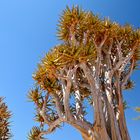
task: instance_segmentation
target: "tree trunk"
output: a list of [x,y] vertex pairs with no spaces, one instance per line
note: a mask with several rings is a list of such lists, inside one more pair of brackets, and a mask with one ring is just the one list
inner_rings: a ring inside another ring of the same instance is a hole
[[118,121],[118,125],[119,125],[120,132],[122,139],[126,140],[130,140],[130,138],[126,124],[125,115],[124,111],[123,102],[121,94],[121,91],[120,93],[120,97],[119,102],[120,100],[119,105],[120,117]]
[[[86,65],[84,64],[83,63],[82,67],[90,85],[91,89],[91,93],[93,96],[93,100],[94,106],[93,104],[94,112],[94,123],[92,129],[91,135],[89,135],[89,137],[86,137],[82,135],[84,140],[126,140],[130,140],[125,120],[124,110],[123,106],[123,102],[121,90],[120,77],[114,77],[117,79],[116,82],[117,84],[112,87],[113,83],[112,82],[112,75],[111,71],[105,71],[104,83],[104,89],[103,91],[102,86],[100,82],[99,83],[99,78],[95,77],[93,77],[90,71]],[[87,131],[87,136],[88,136],[88,132]],[[113,92],[114,89],[114,94]]]
[[[108,109],[108,110],[107,114],[108,112],[109,119],[107,121],[103,120],[102,121],[102,116],[103,116],[102,112],[99,111],[98,115],[97,113],[96,115],[99,120],[100,118],[100,124],[99,121],[97,125],[97,121],[95,118],[95,121],[92,132],[91,131],[92,135],[88,135],[88,133],[86,134],[82,134],[83,140],[130,140],[129,134],[127,130],[125,119],[124,113],[123,116],[121,113],[119,120],[117,120],[114,114],[114,111],[112,109]],[[111,108],[110,106],[109,108]],[[104,123],[104,127],[103,125]]]

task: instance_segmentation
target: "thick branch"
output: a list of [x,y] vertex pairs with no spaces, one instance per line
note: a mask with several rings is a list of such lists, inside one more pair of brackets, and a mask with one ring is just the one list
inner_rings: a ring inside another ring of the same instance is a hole
[[38,139],[40,140],[42,135],[45,135],[51,133],[55,128],[61,124],[61,123],[67,121],[63,118],[60,118],[56,120],[52,123],[51,124],[48,129],[47,131],[43,131],[38,135]]
[[63,95],[64,101],[63,99],[64,104],[65,114],[67,119],[69,120],[73,120],[74,119],[72,114],[70,110],[69,101],[70,94],[72,85],[72,77],[75,70],[75,68],[76,70],[78,66],[77,65],[72,69],[71,67],[67,72],[67,83],[65,87],[64,82],[62,82],[62,87]]
[[118,68],[120,71],[124,71],[123,70],[132,57],[137,47],[137,43],[136,43],[131,47],[129,48],[132,48],[126,57],[122,57],[122,59],[118,61],[114,68],[112,70],[113,72],[117,70]]
[[72,115],[70,110],[69,101],[70,91],[72,84],[70,78],[70,76],[68,80],[67,78],[67,82],[66,89],[64,89],[63,98],[64,98],[63,103],[64,101],[64,106],[66,118],[69,120],[71,117],[72,119]]
[[122,60],[123,55],[122,54],[122,47],[121,47],[124,41],[125,40],[121,40],[120,43],[116,38],[117,46],[116,44],[117,48],[117,52],[119,59],[119,61]]
[[52,94],[52,96],[53,96],[55,100],[56,108],[59,118],[63,118],[64,117],[63,106],[61,102],[60,103],[60,99],[58,95],[57,94],[61,93],[59,92],[56,94]]
[[104,44],[107,39],[107,37],[108,37],[106,33],[105,32],[104,37],[99,46],[99,48],[102,48]]
[[122,84],[121,88],[122,86],[122,89],[124,89],[127,82],[130,77],[130,76],[132,73],[134,66],[134,61],[135,63],[134,59],[132,59],[132,63],[131,64],[130,69],[126,76],[123,80]]
[[76,78],[76,74],[77,70],[76,72],[77,69],[75,69],[73,76],[73,83],[75,94],[76,110],[76,116],[77,114],[78,118],[83,119],[83,113],[82,104],[80,92],[77,82]]
[[49,95],[48,93],[45,97],[43,104],[43,106],[41,110],[39,109],[38,109],[40,114],[43,118],[45,123],[49,125],[50,125],[50,123],[48,119],[49,115],[48,117],[48,114],[46,114],[46,109],[47,103],[49,96]]

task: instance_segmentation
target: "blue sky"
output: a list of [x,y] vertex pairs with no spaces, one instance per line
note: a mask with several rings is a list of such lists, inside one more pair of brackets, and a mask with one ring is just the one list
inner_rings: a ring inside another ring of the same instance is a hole
[[[114,1],[108,0],[54,0],[49,1],[47,0],[0,0],[0,96],[6,97],[5,101],[6,101],[9,107],[13,114],[11,121],[12,127],[12,131],[14,136],[12,140],[27,140],[27,134],[31,128],[35,124],[33,120],[34,113],[34,109],[33,104],[27,101],[27,93],[32,86],[34,82],[32,78],[32,74],[35,70],[40,60],[50,48],[59,43],[58,39],[56,37],[56,30],[59,17],[66,6],[79,5],[84,9],[92,11],[97,14],[101,17],[109,17],[112,21],[116,21],[121,24],[130,23],[134,27],[140,27],[140,17],[139,10],[140,0],[112,0]],[[134,90],[128,91],[124,93],[125,98],[129,104],[130,109],[126,110],[126,116],[128,127],[132,140],[140,140],[140,121],[135,121],[132,119],[139,115],[132,110],[136,106],[140,106],[140,93],[139,95],[140,87],[140,77],[139,79],[140,72],[136,71],[132,77],[136,83]],[[49,135],[48,138],[51,140],[61,140],[59,139],[68,140],[75,139],[82,140],[80,134],[71,127],[67,125],[62,129],[57,131],[53,135]]]

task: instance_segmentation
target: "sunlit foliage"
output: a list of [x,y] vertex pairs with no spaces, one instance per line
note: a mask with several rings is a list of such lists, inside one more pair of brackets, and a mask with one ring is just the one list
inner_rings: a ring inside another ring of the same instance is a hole
[[7,105],[3,102],[3,98],[1,96],[0,98],[0,140],[9,140],[11,138],[10,125],[9,118],[10,120],[11,115],[10,111],[8,109]]

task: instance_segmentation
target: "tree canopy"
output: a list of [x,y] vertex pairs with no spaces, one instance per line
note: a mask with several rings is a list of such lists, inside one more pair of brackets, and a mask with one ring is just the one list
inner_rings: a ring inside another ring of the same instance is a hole
[[[29,135],[29,140],[37,140],[43,138],[43,135],[53,132],[55,129],[60,127],[62,122],[66,122],[77,128],[77,129],[85,134],[84,129],[91,130],[94,128],[95,123],[92,123],[85,120],[86,110],[83,104],[84,100],[88,100],[90,105],[95,109],[95,119],[98,112],[101,113],[104,105],[106,110],[112,110],[117,119],[117,113],[121,112],[124,116],[123,111],[122,102],[123,98],[120,90],[129,89],[133,87],[133,83],[130,78],[130,76],[134,70],[138,68],[140,57],[140,29],[134,29],[128,24],[123,26],[111,21],[108,19],[101,19],[91,12],[87,12],[77,7],[73,7],[71,10],[68,6],[60,18],[58,28],[58,38],[63,41],[61,44],[57,45],[48,52],[38,65],[38,70],[32,75],[35,81],[35,88],[29,92],[29,99],[34,102],[36,107],[36,113],[35,120],[40,123],[40,127],[33,127]],[[113,128],[106,128],[105,128],[109,136],[109,130],[112,133],[110,137],[111,140],[116,140],[113,137]],[[125,129],[124,117],[119,117],[124,119],[120,120],[115,120],[120,127],[122,120],[122,124]],[[99,121],[107,119],[101,115],[101,120],[96,119],[96,123],[99,123]],[[46,124],[48,125],[48,130],[43,129]],[[111,121],[109,125],[116,127]],[[109,118],[115,117],[108,113]],[[129,139],[126,133],[125,140]],[[123,128],[118,129],[123,130]],[[123,136],[121,136],[122,140]]]
[[1,96],[0,98],[0,140],[9,140],[11,138],[10,125],[9,118],[10,120],[11,114],[11,113],[8,109],[7,105],[3,102],[3,98]]

